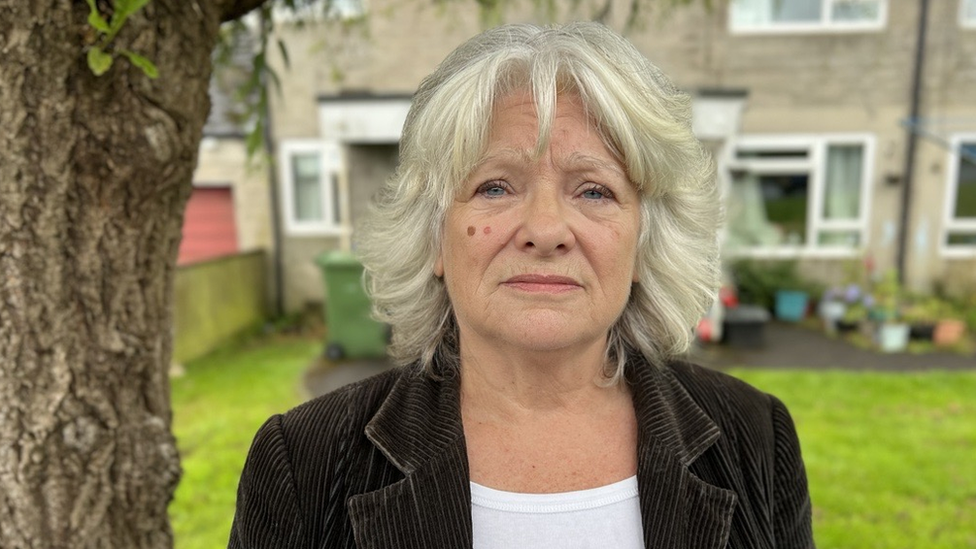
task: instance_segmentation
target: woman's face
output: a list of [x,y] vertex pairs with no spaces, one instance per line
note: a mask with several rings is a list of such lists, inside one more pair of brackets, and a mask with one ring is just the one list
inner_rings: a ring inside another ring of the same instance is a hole
[[443,277],[457,318],[462,346],[478,343],[526,351],[582,350],[605,345],[607,332],[625,307],[635,274],[640,201],[621,164],[610,154],[575,96],[559,96],[549,147],[537,160],[531,157],[537,141],[537,119],[531,95],[514,93],[498,101],[495,106],[486,157],[463,184],[460,192],[447,213],[441,249],[434,272]]

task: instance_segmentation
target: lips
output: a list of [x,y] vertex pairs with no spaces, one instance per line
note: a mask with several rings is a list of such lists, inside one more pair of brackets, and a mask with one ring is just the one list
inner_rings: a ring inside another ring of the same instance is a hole
[[525,274],[514,276],[504,281],[505,285],[525,291],[534,292],[557,293],[565,292],[575,290],[581,288],[581,284],[571,277],[557,275],[539,274]]

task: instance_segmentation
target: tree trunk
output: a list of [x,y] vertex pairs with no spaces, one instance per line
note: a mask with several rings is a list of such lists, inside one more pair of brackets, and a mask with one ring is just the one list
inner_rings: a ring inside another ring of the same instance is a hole
[[166,511],[181,473],[171,423],[168,376],[172,345],[171,296],[184,207],[189,195],[200,135],[209,107],[207,88],[221,13],[219,2],[203,0],[155,0],[128,21],[113,45],[139,52],[157,63],[161,77],[151,81],[122,57],[101,77],[94,76],[86,65],[86,48],[96,35],[86,22],[89,7],[82,0],[0,0],[0,303],[0,548],[153,548],[173,545]]

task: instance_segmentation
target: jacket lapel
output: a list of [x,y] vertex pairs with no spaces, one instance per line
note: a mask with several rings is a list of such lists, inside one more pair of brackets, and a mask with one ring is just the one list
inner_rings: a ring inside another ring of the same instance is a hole
[[412,366],[401,376],[379,411],[367,425],[366,436],[406,477],[382,489],[351,497],[347,504],[357,546],[363,548],[467,548],[472,547],[469,472],[459,406],[459,388],[457,377],[433,380]]
[[697,478],[688,467],[722,435],[717,425],[706,415],[665,367],[653,367],[640,360],[632,360],[628,366],[627,377],[632,386],[638,423],[638,472],[639,496],[646,548],[693,549],[717,549],[726,548],[737,498],[734,492],[711,485]]

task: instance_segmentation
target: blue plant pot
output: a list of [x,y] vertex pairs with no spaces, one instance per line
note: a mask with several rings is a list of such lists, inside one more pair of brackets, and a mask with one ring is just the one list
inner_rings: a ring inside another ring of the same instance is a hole
[[802,291],[788,290],[778,290],[775,295],[775,310],[776,318],[783,321],[792,322],[798,322],[806,316],[808,305],[808,294]]

